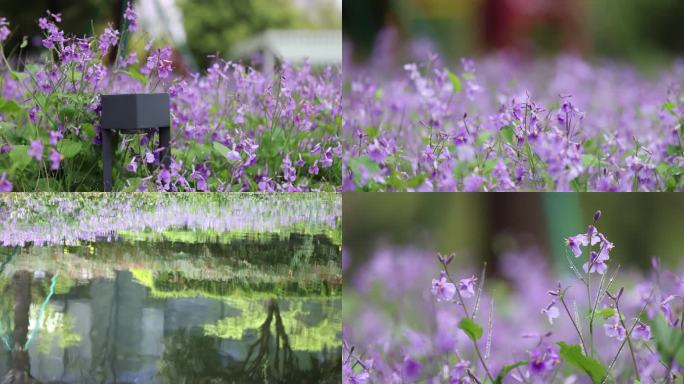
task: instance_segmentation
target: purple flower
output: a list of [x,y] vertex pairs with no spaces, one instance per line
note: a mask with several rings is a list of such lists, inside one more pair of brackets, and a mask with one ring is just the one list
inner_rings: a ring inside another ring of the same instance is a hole
[[133,157],[130,162],[127,166],[126,168],[128,172],[134,173],[137,171],[137,167],[138,165],[136,159],[136,157]]
[[593,246],[597,244],[602,241],[606,241],[609,245],[607,251],[613,248],[613,244],[608,242],[602,234],[598,233],[597,229],[593,225],[589,225],[586,233],[579,234],[566,239],[566,245],[568,245],[572,251],[575,257],[581,257],[582,251],[580,247],[584,247],[589,245]]
[[418,361],[413,359],[409,357],[406,357],[403,363],[402,369],[403,377],[410,382],[417,381],[420,377],[422,369],[422,365]]
[[647,341],[651,339],[651,330],[649,326],[639,321],[637,325],[635,327],[632,332],[632,338],[635,340],[642,340]]
[[51,148],[50,155],[49,153],[48,159],[50,160],[51,164],[51,170],[58,170],[60,166],[60,162],[63,160],[63,156],[54,148]]
[[152,74],[156,69],[159,78],[164,79],[168,77],[172,71],[172,63],[171,59],[172,53],[171,48],[167,47],[157,49],[149,56],[145,65],[141,70],[141,73],[148,75]]
[[369,158],[374,161],[378,163],[382,163],[387,156],[387,153],[384,148],[377,139],[367,147],[367,151]]
[[151,164],[155,162],[155,157],[153,153],[147,150],[144,156],[145,160],[146,163]]
[[319,172],[318,164],[318,160],[315,160],[313,164],[309,167],[308,172],[311,175],[317,175]]
[[232,149],[227,152],[226,156],[229,162],[237,162],[242,160],[240,153],[234,149]]
[[468,374],[468,370],[469,368],[470,362],[466,360],[461,360],[451,369],[450,374],[449,380],[449,384],[470,384],[471,380]]
[[5,17],[0,17],[0,43],[4,42],[8,37],[10,33],[10,31],[8,27],[9,23]]
[[33,140],[31,143],[29,148],[27,152],[30,156],[34,158],[38,161],[41,161],[44,148],[44,147],[43,143],[39,140]]
[[320,161],[321,159],[321,167],[326,168],[331,167],[333,164],[334,156],[331,148],[328,148],[321,156]]
[[6,177],[6,172],[3,172],[0,176],[0,192],[11,192],[13,188],[12,184],[10,182]]
[[589,261],[588,261],[583,264],[583,269],[585,273],[593,273],[604,274],[607,270],[608,266],[605,263],[608,257],[602,258],[597,253],[592,251],[590,255]]
[[474,290],[474,285],[477,279],[475,276],[473,276],[470,278],[463,279],[459,281],[458,288],[460,293],[463,298],[468,298],[473,297],[475,293]]
[[49,142],[50,145],[56,145],[63,137],[62,133],[59,131],[50,131],[49,134],[50,137],[48,142]]
[[484,181],[484,180],[481,176],[475,175],[469,175],[464,178],[463,183],[464,185],[463,190],[466,192],[476,192],[480,191],[481,188]]
[[455,285],[449,282],[444,271],[442,271],[439,279],[433,279],[431,293],[436,297],[437,301],[451,301],[456,293],[456,289]]
[[284,159],[282,161],[281,168],[283,172],[283,176],[285,181],[289,183],[293,183],[296,179],[296,170],[292,165],[289,155],[286,155]]
[[124,14],[124,19],[128,20],[129,22],[129,27],[128,27],[131,32],[133,32],[137,30],[137,16],[136,12],[132,9],[130,1],[129,1],[127,5],[127,7]]
[[619,317],[617,313],[604,322],[604,329],[607,336],[612,338],[616,338],[621,341],[625,339],[626,333],[625,328],[621,325]]
[[116,45],[118,41],[119,32],[115,29],[113,29],[110,25],[105,28],[104,33],[100,36],[99,43],[99,48],[103,56],[106,54],[110,47],[112,47]]
[[545,343],[542,343],[531,352],[528,362],[528,369],[530,374],[539,376],[548,374],[553,371],[560,361],[559,353],[550,345]]
[[555,303],[555,299],[554,301],[546,307],[541,309],[541,313],[547,316],[548,321],[552,326],[554,319],[555,319],[559,317],[559,309],[554,305]]

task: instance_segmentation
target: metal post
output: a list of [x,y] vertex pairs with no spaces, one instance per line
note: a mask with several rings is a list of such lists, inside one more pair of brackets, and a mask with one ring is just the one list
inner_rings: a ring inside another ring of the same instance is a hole
[[112,160],[113,156],[112,141],[112,137],[113,133],[112,130],[106,129],[102,129],[102,144],[103,166],[104,192],[112,192]]
[[164,148],[160,155],[160,163],[167,168],[170,166],[170,127],[159,127],[159,139],[160,147]]

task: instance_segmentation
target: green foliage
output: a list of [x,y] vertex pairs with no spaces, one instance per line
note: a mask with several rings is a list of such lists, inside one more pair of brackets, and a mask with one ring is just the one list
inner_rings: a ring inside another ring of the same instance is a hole
[[453,90],[456,93],[460,93],[462,90],[462,86],[460,78],[455,74],[449,70],[448,75],[448,76],[451,82]]
[[304,25],[305,21],[290,0],[252,0],[248,1],[238,0],[185,0],[179,3],[183,13],[184,23],[188,37],[189,48],[196,58],[206,65],[209,60],[207,56],[219,53],[225,56],[230,53],[235,44],[252,36],[268,29],[288,29]]
[[656,343],[656,348],[663,361],[670,361],[674,360],[681,365],[684,365],[684,336],[679,329],[671,327],[661,313],[658,313],[651,322],[653,337]]
[[466,334],[471,340],[476,341],[482,337],[483,333],[483,329],[479,324],[468,318],[464,318],[459,322],[458,327],[466,333]]
[[588,375],[589,375],[593,383],[601,383],[607,374],[607,368],[600,362],[583,354],[580,346],[575,344],[573,345],[569,345],[563,342],[559,342],[561,359],[565,362],[581,370]]
[[529,362],[525,361],[518,361],[516,363],[504,366],[496,377],[494,381],[494,384],[502,384],[504,379],[506,375],[514,369],[521,366],[525,365]]

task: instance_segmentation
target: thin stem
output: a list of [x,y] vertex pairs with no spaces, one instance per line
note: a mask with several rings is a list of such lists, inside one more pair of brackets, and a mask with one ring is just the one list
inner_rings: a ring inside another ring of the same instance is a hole
[[[606,371],[606,375],[601,382],[602,384],[606,381],[610,374],[610,372],[615,364],[620,353],[627,341],[628,340],[624,340],[620,346],[616,354],[608,367]],[[653,289],[652,289],[647,301],[642,307],[636,318],[640,318],[649,302],[653,294]],[[632,332],[638,322],[636,320],[628,332],[626,337],[628,338],[631,337]]]
[[582,346],[586,354],[587,349],[582,335],[574,319],[565,302],[563,294],[559,295],[560,300],[568,315],[579,336]]
[[[484,370],[485,370],[486,374],[491,381],[494,382],[494,379],[488,368],[484,359],[481,353],[478,345],[476,340],[472,340],[476,353]],[[472,320],[472,318],[469,314],[467,307],[458,287],[456,291],[459,301],[464,310],[465,315],[468,319]],[[447,277],[449,281],[457,287],[459,286],[455,282],[451,277],[445,265],[444,270]]]
[[[635,373],[638,382],[639,380],[640,382],[640,376],[638,370],[638,365],[635,356],[631,339],[629,335],[626,336],[628,337],[626,337],[632,360],[632,361],[634,365]],[[627,328],[621,314],[618,303],[619,299],[616,299],[615,302],[616,307],[616,311],[620,320],[620,324],[621,324],[623,328]],[[638,322],[638,320],[635,320],[635,326]]]

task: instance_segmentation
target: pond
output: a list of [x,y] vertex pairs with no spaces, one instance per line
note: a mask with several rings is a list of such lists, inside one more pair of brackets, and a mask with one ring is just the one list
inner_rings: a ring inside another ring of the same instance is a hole
[[[0,212],[10,213],[12,225],[0,225],[0,309],[0,379],[26,370],[37,382],[64,383],[327,383],[341,382],[341,258],[337,196],[328,197],[313,195],[305,199],[320,199],[321,211],[302,211],[310,204],[279,200],[276,210],[265,209],[274,202],[251,197],[223,199],[218,206],[213,196],[200,203],[159,196],[150,211],[138,202],[112,199],[104,203],[92,196],[78,203],[60,196],[41,197],[42,203],[21,213],[17,202],[0,201]],[[54,225],[45,225],[34,212],[61,206]],[[98,213],[108,212],[96,231],[90,220]],[[184,211],[185,217],[170,225],[154,226]],[[134,221],[120,219],[131,213],[137,214]],[[122,205],[112,209],[115,200]]]

